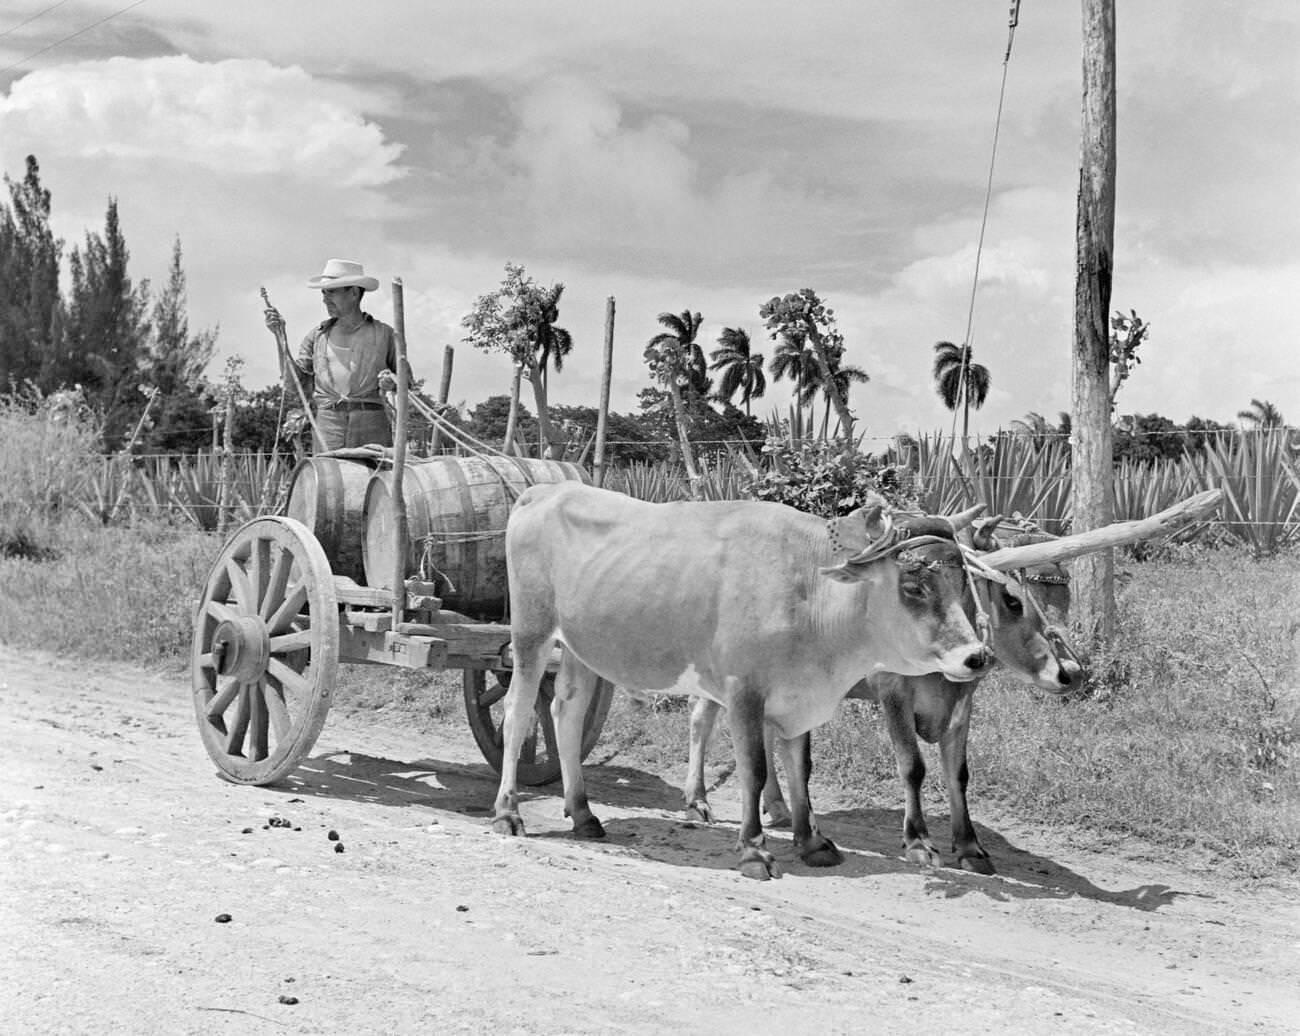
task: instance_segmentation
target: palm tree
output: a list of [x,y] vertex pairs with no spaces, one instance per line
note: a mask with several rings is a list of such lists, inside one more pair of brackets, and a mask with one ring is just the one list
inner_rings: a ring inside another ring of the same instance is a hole
[[1282,414],[1276,406],[1269,401],[1252,398],[1250,408],[1239,411],[1236,416],[1253,430],[1265,430],[1284,426],[1285,422]]
[[719,348],[711,352],[712,361],[709,369],[721,372],[716,398],[729,404],[737,393],[741,393],[746,415],[750,416],[750,399],[761,398],[766,392],[766,379],[763,368],[764,356],[751,351],[751,339],[745,330],[737,328],[725,328],[718,339]]
[[963,419],[962,430],[962,442],[966,442],[968,435],[969,408],[979,409],[986,400],[991,381],[988,369],[971,361],[972,351],[969,345],[957,346],[950,342],[942,341],[934,345],[936,355],[933,367],[936,389],[946,408],[955,414],[958,404],[962,406]]
[[703,351],[695,339],[702,321],[702,315],[685,310],[680,315],[666,312],[660,314],[658,320],[665,330],[652,337],[645,348],[644,357],[655,379],[668,390],[684,462],[693,492],[697,490],[700,476],[695,463],[688,432],[684,397],[691,395],[706,396],[710,385]]
[[[774,381],[780,381],[789,376],[795,383],[794,395],[801,422],[804,407],[809,407],[821,386],[821,371],[814,354],[804,341],[798,341],[784,334],[779,340],[769,367]],[[801,429],[791,429],[794,437],[801,437]]]

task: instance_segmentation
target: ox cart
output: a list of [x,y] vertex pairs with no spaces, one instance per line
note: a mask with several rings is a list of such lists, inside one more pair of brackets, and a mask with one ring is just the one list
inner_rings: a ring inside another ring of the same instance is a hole
[[[502,711],[512,669],[503,533],[510,506],[526,485],[588,477],[578,464],[493,455],[406,458],[407,377],[402,376],[395,394],[395,443],[391,452],[372,448],[315,456],[297,465],[282,512],[255,518],[231,533],[211,567],[196,608],[191,657],[193,699],[203,744],[221,776],[239,784],[264,785],[285,778],[314,747],[333,699],[340,662],[422,670],[461,669],[468,725],[487,762],[499,773],[502,762]],[[550,707],[559,653],[550,664],[520,761],[520,779],[534,786],[555,780],[561,773]],[[608,711],[613,688],[603,683],[586,716],[583,757],[594,747]]]

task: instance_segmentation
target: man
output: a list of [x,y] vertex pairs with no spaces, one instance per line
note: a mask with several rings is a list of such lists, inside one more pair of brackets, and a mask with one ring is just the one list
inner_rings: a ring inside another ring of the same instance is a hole
[[[396,340],[393,328],[361,310],[364,293],[378,289],[378,279],[365,275],[362,264],[351,260],[329,259],[321,275],[308,280],[308,287],[320,290],[329,318],[307,334],[292,360],[295,374],[310,394],[315,418],[314,449],[316,453],[371,444],[392,446],[392,428],[380,393],[393,391],[396,386]],[[270,306],[266,311],[266,325],[282,341],[285,323],[279,312]]]

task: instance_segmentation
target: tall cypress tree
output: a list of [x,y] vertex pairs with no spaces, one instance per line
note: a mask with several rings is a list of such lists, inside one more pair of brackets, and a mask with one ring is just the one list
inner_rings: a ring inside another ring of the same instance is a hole
[[44,388],[81,384],[89,402],[104,415],[104,445],[112,450],[121,447],[141,413],[145,398],[140,394],[143,367],[146,362],[150,327],[147,315],[149,295],[148,280],[134,286],[128,271],[129,253],[120,228],[116,199],[110,197],[102,236],[88,231],[83,247],[74,249],[70,257],[70,285],[61,344],[42,378]]
[[153,425],[145,439],[150,449],[191,451],[200,447],[208,435],[208,411],[211,405],[210,392],[205,376],[205,370],[215,351],[218,329],[206,329],[195,334],[190,334],[187,311],[187,282],[182,263],[182,247],[178,237],[174,244],[167,285],[154,303],[151,335],[145,361],[144,381],[159,392],[159,397],[153,408]]
[[0,393],[27,380],[37,381],[46,358],[51,354],[59,301],[59,268],[64,241],[55,238],[50,225],[51,193],[41,183],[39,165],[35,156],[28,155],[24,179],[17,183],[6,174],[4,180],[9,192],[9,205],[0,198]]

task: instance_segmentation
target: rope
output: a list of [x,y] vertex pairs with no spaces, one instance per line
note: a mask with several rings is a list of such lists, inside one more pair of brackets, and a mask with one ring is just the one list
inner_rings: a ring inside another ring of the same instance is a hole
[[[973,334],[973,321],[983,248],[987,226],[1004,103],[1010,56],[1019,14],[1020,0],[1011,0],[1010,5],[1008,37],[1003,64],[983,210],[977,245],[972,287],[968,310],[968,318],[963,345],[962,403],[964,403],[968,392],[968,385],[965,370],[969,363]],[[955,439],[956,408],[954,408],[951,436]]]

